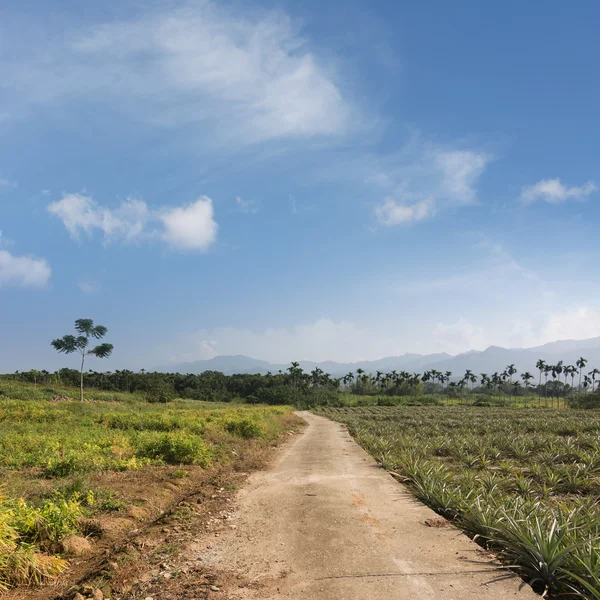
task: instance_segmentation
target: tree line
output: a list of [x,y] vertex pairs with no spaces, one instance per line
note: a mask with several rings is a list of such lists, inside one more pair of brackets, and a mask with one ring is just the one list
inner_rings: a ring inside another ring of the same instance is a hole
[[428,370],[421,374],[399,371],[369,373],[360,368],[341,377],[334,377],[317,367],[307,374],[297,361],[278,373],[226,375],[217,371],[206,371],[200,374],[189,374],[120,370],[106,372],[84,371],[86,356],[106,358],[113,352],[113,344],[103,343],[90,348],[90,341],[103,339],[108,329],[101,325],[95,325],[93,319],[79,319],[75,321],[76,335],[68,334],[51,342],[52,347],[61,353],[81,355],[80,370],[64,368],[54,372],[32,370],[1,376],[37,384],[80,387],[80,400],[84,394],[84,378],[88,386],[101,390],[132,393],[143,392],[149,401],[167,402],[176,397],[209,401],[228,401],[239,398],[251,403],[310,405],[315,404],[337,404],[340,392],[359,395],[416,396],[441,394],[456,398],[472,395],[514,397],[532,394],[547,399],[570,396],[600,391],[600,370],[595,368],[585,372],[588,360],[581,356],[573,366],[560,361],[555,364],[547,364],[542,358],[535,363],[540,375],[536,387],[532,382],[536,377],[526,370],[519,375],[513,363],[492,374],[483,373],[477,374],[468,368],[463,375],[456,376],[450,371]]
[[[288,403],[331,403],[340,392],[364,396],[375,395],[401,396],[442,395],[451,397],[486,396],[502,396],[508,399],[529,395],[550,399],[597,392],[600,387],[600,370],[595,368],[586,372],[587,359],[580,357],[573,366],[560,361],[553,366],[540,359],[537,363],[539,374],[537,378],[528,371],[518,374],[514,364],[508,365],[502,370],[491,374],[483,373],[477,374],[469,369],[457,376],[450,371],[429,370],[422,373],[399,371],[368,373],[360,368],[341,377],[334,377],[318,368],[306,373],[295,361],[285,371],[263,374],[240,374],[226,375],[218,371],[206,371],[200,374],[191,374],[147,372],[143,369],[137,372],[125,369],[106,372],[85,371],[86,386],[106,391],[154,394],[160,402],[176,397],[209,401],[229,401],[237,397],[248,402],[273,404]],[[63,368],[54,372],[32,370],[3,376],[42,385],[80,386],[82,373],[74,369]]]

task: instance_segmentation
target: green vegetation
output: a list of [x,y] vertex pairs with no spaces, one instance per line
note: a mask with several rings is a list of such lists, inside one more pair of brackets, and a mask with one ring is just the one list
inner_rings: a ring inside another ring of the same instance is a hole
[[72,335],[66,335],[62,338],[53,340],[51,344],[58,352],[68,354],[76,352],[81,355],[80,380],[80,400],[83,400],[84,374],[85,357],[89,355],[93,355],[99,358],[107,358],[112,352],[113,348],[112,344],[104,343],[88,350],[90,338],[97,339],[103,338],[107,332],[107,328],[101,325],[95,326],[92,319],[79,319],[75,321],[75,329],[79,335],[76,337]]
[[82,519],[100,511],[120,510],[122,503],[108,490],[96,490],[86,482],[90,474],[106,471],[140,470],[155,465],[177,465],[177,478],[185,477],[180,465],[195,465],[204,468],[232,463],[245,443],[270,444],[281,434],[289,409],[282,407],[256,407],[178,400],[165,404],[143,402],[143,396],[90,391],[87,403],[76,400],[79,390],[58,390],[16,382],[0,381],[0,547],[0,589],[13,585],[39,583],[48,580],[65,568],[66,563],[59,555],[62,549],[61,542],[70,535],[85,533]]
[[566,597],[575,594],[600,599],[600,507],[597,500],[600,495],[600,412],[578,411],[435,406],[431,407],[393,407],[321,408],[318,413],[347,424],[352,435],[385,468],[393,472],[408,484],[417,497],[440,514],[450,519],[484,546],[496,552],[505,563],[515,567],[537,591]]
[[[587,360],[581,356],[574,365],[564,365],[561,360],[555,365],[547,365],[542,359],[537,362],[539,372],[538,383],[534,384],[535,376],[528,372],[519,374],[512,364],[490,375],[483,373],[478,375],[467,369],[463,375],[455,375],[449,371],[443,372],[432,369],[421,374],[402,371],[367,373],[361,369],[336,378],[318,368],[306,374],[296,361],[283,372],[262,374],[242,374],[228,375],[215,371],[194,374],[133,372],[129,370],[101,373],[89,371],[85,376],[89,387],[96,390],[142,394],[148,402],[167,403],[176,397],[213,402],[239,401],[273,405],[282,404],[308,408],[315,406],[333,406],[422,404],[483,405],[523,407],[527,406],[592,408],[600,406],[600,370],[594,368],[585,373]],[[0,379],[25,381],[47,387],[80,386],[82,373],[72,369],[61,369],[53,373],[37,370],[0,376]]]

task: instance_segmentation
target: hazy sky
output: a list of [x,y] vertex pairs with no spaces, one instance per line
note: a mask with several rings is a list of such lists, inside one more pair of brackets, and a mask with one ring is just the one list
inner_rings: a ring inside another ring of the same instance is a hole
[[75,363],[53,353],[49,340],[70,331],[75,318],[90,317],[107,326],[116,350],[112,359],[92,366],[139,368],[236,353],[279,362],[295,359],[360,360],[407,352],[461,351],[495,345],[517,346],[600,335],[599,243],[600,87],[598,76],[600,4],[594,0],[576,2],[395,1],[93,2],[24,0],[3,4],[0,37],[0,371]]

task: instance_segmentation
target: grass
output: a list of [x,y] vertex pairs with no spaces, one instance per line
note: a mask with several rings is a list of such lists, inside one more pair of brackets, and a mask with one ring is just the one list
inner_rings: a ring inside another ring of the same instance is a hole
[[57,576],[68,565],[60,555],[62,541],[70,535],[85,533],[85,519],[98,512],[119,510],[124,504],[109,490],[98,489],[88,483],[91,474],[107,471],[139,471],[157,465],[174,465],[173,476],[179,479],[186,476],[184,465],[206,468],[228,464],[237,460],[236,448],[244,444],[271,444],[288,425],[289,408],[248,406],[177,400],[167,405],[147,404],[135,395],[89,391],[83,404],[77,400],[78,390],[50,388],[3,381],[0,385],[0,590],[16,585],[43,583]]
[[479,543],[492,550],[508,565],[512,566],[540,593],[563,597],[600,598],[600,412],[593,411],[420,406],[374,407],[324,408],[316,412],[348,425],[350,434],[386,468],[404,480],[418,498],[440,514],[452,520]]

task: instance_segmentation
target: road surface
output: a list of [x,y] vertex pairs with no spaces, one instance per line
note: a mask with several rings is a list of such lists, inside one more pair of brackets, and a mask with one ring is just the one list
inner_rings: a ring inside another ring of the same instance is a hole
[[282,450],[272,470],[253,475],[237,497],[233,523],[214,540],[199,542],[197,554],[207,566],[231,575],[219,593],[231,599],[390,600],[532,600],[539,597],[517,577],[499,567],[472,541],[452,527],[430,527],[424,522],[440,517],[418,502],[355,443],[342,425],[307,412],[301,412],[309,426]]

